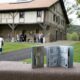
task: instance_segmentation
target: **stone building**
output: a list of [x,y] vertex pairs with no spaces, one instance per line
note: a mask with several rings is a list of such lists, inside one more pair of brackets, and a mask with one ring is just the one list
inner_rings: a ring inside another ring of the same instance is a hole
[[[27,2],[28,1],[21,2],[23,1],[12,3],[1,3],[0,6],[0,36],[3,36],[5,40],[6,39],[10,36],[10,35],[15,38],[16,36],[16,34],[20,34],[22,30],[24,30],[27,32],[25,33],[31,35],[35,33],[37,32],[35,31],[41,31],[45,34],[46,42],[50,42],[58,40],[62,40],[66,39],[66,30],[69,24],[68,16],[67,15],[64,5],[63,0],[30,0]],[[31,36],[30,38],[32,39]]]

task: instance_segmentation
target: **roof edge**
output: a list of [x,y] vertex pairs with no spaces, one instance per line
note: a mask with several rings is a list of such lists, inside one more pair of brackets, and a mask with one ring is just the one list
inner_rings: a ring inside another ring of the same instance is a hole
[[12,12],[16,12],[14,11],[18,12],[29,11],[30,11],[43,10],[47,10],[48,7],[44,7],[40,8],[36,8],[26,9],[27,8],[23,9],[12,9],[4,10],[0,10],[0,13],[6,12],[4,13]]
[[66,19],[66,23],[69,24],[70,24],[68,17],[67,12],[65,8],[63,0],[59,0],[59,1],[61,5],[62,10]]

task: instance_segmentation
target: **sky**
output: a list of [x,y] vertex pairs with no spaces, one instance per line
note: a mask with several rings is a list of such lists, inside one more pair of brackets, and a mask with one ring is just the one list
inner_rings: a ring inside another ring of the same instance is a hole
[[[80,19],[77,18],[76,13],[77,12],[74,12],[70,15],[67,16],[70,18],[72,18],[73,22],[72,20],[72,24],[79,25],[80,25]],[[11,2],[15,2],[19,0],[0,0],[0,3]],[[72,6],[70,5],[74,3],[75,5],[75,0],[67,0],[69,3],[68,7],[69,6]]]

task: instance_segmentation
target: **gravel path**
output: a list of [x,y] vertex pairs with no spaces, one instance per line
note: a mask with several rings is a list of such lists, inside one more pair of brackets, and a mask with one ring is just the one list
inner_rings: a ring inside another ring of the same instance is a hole
[[21,50],[10,52],[6,54],[2,55],[4,54],[0,54],[0,61],[18,61],[28,58],[32,57],[31,56],[31,49],[24,49],[22,50]]

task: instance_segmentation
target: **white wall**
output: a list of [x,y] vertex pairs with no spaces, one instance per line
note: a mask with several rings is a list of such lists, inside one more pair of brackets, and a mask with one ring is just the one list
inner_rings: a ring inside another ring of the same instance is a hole
[[[34,23],[43,22],[44,20],[44,11],[42,11],[42,13],[41,17],[37,18],[37,11],[26,11],[24,17],[25,18],[19,18],[19,13],[14,12],[16,13],[13,15],[16,15],[14,21],[14,23],[24,23],[29,24]],[[0,24],[13,23],[13,19],[11,15],[11,13],[0,13]]]
[[36,19],[37,15],[36,17],[36,11],[32,11],[34,12],[26,12],[25,15],[25,23],[36,23]]

